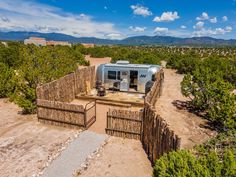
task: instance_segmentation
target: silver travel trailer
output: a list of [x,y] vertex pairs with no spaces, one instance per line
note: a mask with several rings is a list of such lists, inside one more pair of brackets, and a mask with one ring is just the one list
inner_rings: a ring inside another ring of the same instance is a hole
[[145,90],[147,86],[151,82],[155,81],[155,77],[157,72],[161,71],[161,67],[158,65],[135,64],[131,64],[127,61],[117,61],[117,62],[113,64],[113,63],[102,64],[98,66],[97,71],[97,82],[100,82],[105,88],[106,89],[113,89],[115,88],[120,91],[145,93]]

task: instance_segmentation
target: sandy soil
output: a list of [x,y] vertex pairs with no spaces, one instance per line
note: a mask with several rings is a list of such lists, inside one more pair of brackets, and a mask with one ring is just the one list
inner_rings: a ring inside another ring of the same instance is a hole
[[90,61],[90,65],[93,66],[95,66],[97,68],[100,64],[109,63],[110,63],[111,59],[110,57],[98,58],[93,58],[88,55],[86,55],[85,58],[86,60]]
[[178,109],[174,106],[173,102],[177,100],[182,101],[189,101],[181,94],[181,90],[180,83],[183,79],[183,75],[177,74],[175,70],[165,69],[165,76],[163,92],[162,96],[158,100],[156,105],[156,109],[159,115],[165,119],[170,126],[172,130],[176,131],[176,134],[180,136],[182,140],[181,143],[181,148],[190,148],[197,144],[199,144],[205,141],[217,133],[213,131],[204,127],[207,123],[207,121],[202,119],[194,114],[190,113],[186,110],[182,110]]
[[106,123],[106,119],[107,113],[109,109],[109,106],[100,104],[96,104],[96,122],[88,129],[91,131],[93,131],[100,134],[105,134]]
[[152,174],[152,168],[150,162],[147,158],[140,141],[111,137],[108,142],[103,148],[91,161],[87,169],[80,172],[79,177],[150,177]]
[[65,142],[70,141],[68,140],[73,139],[77,132],[78,131],[66,129],[58,127],[44,125],[37,122],[36,115],[24,116],[17,113],[21,110],[15,104],[7,102],[7,99],[0,99],[0,177],[18,177],[33,176],[41,171],[44,167],[46,162],[51,158],[57,154],[59,149],[63,147]]

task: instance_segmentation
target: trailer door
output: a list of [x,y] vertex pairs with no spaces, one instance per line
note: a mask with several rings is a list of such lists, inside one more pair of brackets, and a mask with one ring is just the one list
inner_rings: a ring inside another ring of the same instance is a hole
[[129,71],[121,71],[120,74],[121,83],[120,86],[120,91],[129,91]]
[[137,91],[138,85],[138,71],[136,70],[130,70],[130,89],[134,89],[132,90]]

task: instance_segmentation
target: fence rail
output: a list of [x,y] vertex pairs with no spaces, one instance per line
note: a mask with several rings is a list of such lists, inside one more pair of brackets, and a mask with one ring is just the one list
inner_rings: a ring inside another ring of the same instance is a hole
[[90,102],[89,105],[91,106],[85,108],[81,105],[79,105],[68,103],[52,101],[38,99],[37,102],[38,109],[37,112],[38,116],[38,120],[43,123],[46,123],[54,125],[58,125],[66,127],[70,127],[74,128],[77,127],[86,129],[93,124],[96,120],[96,103],[94,102]]
[[89,103],[85,106],[84,112],[85,110],[85,116],[84,114],[85,118],[85,125],[83,125],[87,128],[89,128],[96,120],[96,101],[93,101]]
[[142,130],[142,117],[143,113],[140,111],[119,110],[114,109],[110,109],[107,114],[107,124],[106,133],[110,135],[115,136],[126,138],[135,139],[139,139],[140,141]]

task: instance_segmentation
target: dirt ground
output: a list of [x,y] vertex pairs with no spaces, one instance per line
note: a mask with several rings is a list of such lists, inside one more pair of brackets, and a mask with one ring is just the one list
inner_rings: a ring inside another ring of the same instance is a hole
[[109,63],[110,63],[111,59],[110,57],[98,58],[93,58],[88,55],[87,56],[86,54],[85,59],[89,61],[91,66],[95,66],[97,68],[100,64]]
[[18,114],[21,109],[14,104],[9,102],[5,99],[0,99],[0,177],[19,177],[34,176],[41,171],[49,160],[58,153],[58,151],[78,133],[77,131],[62,128],[53,126],[49,126],[38,123],[36,115],[27,116]]
[[107,113],[109,109],[109,106],[101,104],[96,104],[96,122],[88,129],[91,131],[93,131],[100,134],[105,134],[106,123],[106,119]]
[[140,141],[111,137],[108,142],[103,148],[89,163],[87,170],[82,170],[78,176],[79,177],[148,177],[152,176],[152,168],[150,162],[147,158]]
[[207,123],[207,121],[183,109],[181,110],[179,109],[172,103],[177,100],[180,101],[190,101],[185,97],[181,93],[181,88],[180,84],[184,75],[176,74],[176,70],[166,69],[164,71],[165,76],[164,83],[163,92],[162,96],[158,100],[156,106],[157,113],[163,117],[170,126],[172,130],[174,130],[176,134],[181,137],[181,148],[190,148],[197,144],[200,144],[216,134],[216,132],[204,127]]

